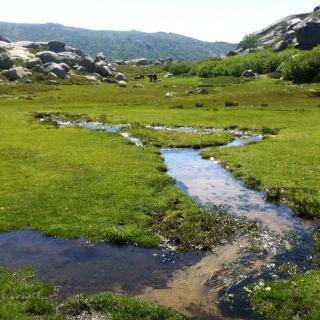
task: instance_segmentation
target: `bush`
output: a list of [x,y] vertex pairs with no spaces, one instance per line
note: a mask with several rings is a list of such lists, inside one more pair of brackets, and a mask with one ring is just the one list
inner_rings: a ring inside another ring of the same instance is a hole
[[257,48],[258,46],[258,42],[259,38],[257,36],[250,34],[252,35],[246,35],[240,43],[240,47],[244,49]]
[[255,73],[262,74],[272,73],[276,71],[279,66],[291,56],[297,52],[297,51],[293,49],[289,49],[279,53],[276,53],[271,50],[263,50],[253,53],[242,55],[238,55],[221,59],[211,59],[203,62],[199,65],[198,70],[198,76],[206,78],[221,76],[233,76],[238,77],[242,75],[243,71],[248,70],[253,70]]
[[310,51],[301,52],[295,55],[285,62],[282,67],[282,71],[284,76],[287,80],[292,80],[297,83],[308,82],[320,82],[320,46],[318,46]]
[[170,72],[174,75],[186,75],[192,73],[193,65],[191,62],[180,62],[182,63],[177,63],[166,65],[164,68],[164,70]]
[[226,101],[225,104],[226,107],[234,107],[239,106],[239,103],[237,102]]

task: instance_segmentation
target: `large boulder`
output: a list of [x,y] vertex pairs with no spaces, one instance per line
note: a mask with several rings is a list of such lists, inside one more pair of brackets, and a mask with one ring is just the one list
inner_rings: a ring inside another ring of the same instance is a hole
[[320,12],[320,5],[314,8],[314,12],[315,14],[319,14]]
[[40,58],[41,60],[44,64],[54,62],[54,63],[58,63],[63,62],[63,57],[60,56],[56,53],[52,51],[41,51],[36,54],[36,57]]
[[11,58],[9,57],[8,53],[4,52],[0,52],[0,69],[5,69],[3,70],[9,69],[13,66],[13,62]]
[[70,61],[70,65],[72,66],[79,63],[81,60],[81,56],[78,55],[72,52],[68,52],[66,51],[64,52],[58,53],[58,55],[64,59],[68,59],[66,60]]
[[0,35],[0,41],[10,43],[11,41],[6,37],[4,37]]
[[8,80],[13,81],[27,77],[32,75],[33,74],[29,71],[26,71],[23,67],[19,66],[19,67],[12,68],[8,70],[5,70],[4,73],[5,76]]
[[255,77],[256,75],[256,73],[252,70],[245,70],[244,72],[243,70],[242,76],[245,77]]
[[26,64],[26,66],[28,69],[37,68],[35,67],[40,67],[42,64],[42,62],[40,58],[34,58],[29,60],[28,60]]
[[113,75],[113,73],[105,61],[100,61],[95,64],[95,72],[105,77],[112,75]]
[[297,26],[294,29],[296,33],[298,43],[299,43],[301,48],[306,49],[310,49],[319,44],[320,44],[320,20],[316,19],[315,18],[314,20],[303,22]]
[[127,78],[125,74],[119,72],[115,74],[115,77],[117,81],[127,81]]
[[48,74],[52,73],[56,75],[58,77],[62,79],[64,79],[66,76],[66,72],[62,66],[56,63],[52,62],[51,63],[47,63],[41,66],[40,68],[40,72],[45,73],[43,74]]
[[145,58],[143,58],[134,60],[133,61],[136,66],[146,66],[151,64],[150,61]]
[[65,49],[66,44],[60,41],[49,41],[48,44],[49,51],[58,52],[63,52]]
[[87,72],[92,73],[96,71],[96,67],[93,59],[89,56],[84,56],[79,63],[79,65],[86,68]]

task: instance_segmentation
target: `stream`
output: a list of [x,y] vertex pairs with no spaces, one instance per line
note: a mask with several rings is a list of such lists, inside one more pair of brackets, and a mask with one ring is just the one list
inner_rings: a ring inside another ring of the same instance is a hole
[[[189,195],[202,207],[218,206],[238,215],[259,222],[261,232],[254,241],[254,246],[245,235],[231,244],[227,243],[216,248],[214,253],[208,254],[197,252],[177,253],[169,250],[147,249],[134,246],[116,247],[103,242],[93,245],[83,240],[66,240],[53,237],[47,237],[35,231],[24,230],[0,234],[0,265],[12,269],[24,266],[34,266],[38,272],[38,278],[52,283],[58,287],[60,301],[68,296],[81,293],[90,294],[102,291],[109,291],[137,296],[144,300],[172,307],[181,312],[191,319],[260,319],[261,317],[253,312],[244,292],[243,288],[254,281],[276,279],[290,275],[294,271],[305,271],[311,269],[313,265],[312,256],[314,247],[312,226],[298,217],[291,209],[282,204],[278,205],[265,201],[265,193],[250,190],[240,181],[236,179],[215,159],[205,160],[201,158],[199,150],[187,149],[170,149],[162,148],[161,152],[168,169],[167,174],[177,181],[177,187]],[[246,144],[260,141],[264,138],[259,135],[249,135],[239,132],[233,132],[237,138],[224,147],[242,147]],[[76,124],[90,129],[101,130],[116,133],[126,125],[111,126],[89,123]],[[122,136],[139,146],[143,145],[141,141],[121,131]],[[74,123],[59,121],[59,125],[74,126]],[[174,128],[159,127],[154,130],[174,130]],[[187,132],[194,132],[192,128],[185,128]],[[222,129],[208,129],[207,133]]]

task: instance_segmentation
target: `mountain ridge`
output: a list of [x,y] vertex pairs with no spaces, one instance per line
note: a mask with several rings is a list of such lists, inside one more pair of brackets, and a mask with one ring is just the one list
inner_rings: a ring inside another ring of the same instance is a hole
[[149,33],[136,30],[126,31],[100,30],[94,30],[83,28],[78,28],[55,23],[36,24],[24,23],[0,22],[0,35],[7,37],[14,41],[28,40],[33,41],[48,41],[54,39],[68,43],[73,46],[85,51],[92,55],[96,55],[99,52],[105,52],[109,60],[130,60],[143,57],[154,60],[164,58],[172,58],[176,60],[196,60],[205,58],[216,55],[222,55],[236,48],[237,44],[220,41],[212,42],[207,42],[174,33],[160,32]]

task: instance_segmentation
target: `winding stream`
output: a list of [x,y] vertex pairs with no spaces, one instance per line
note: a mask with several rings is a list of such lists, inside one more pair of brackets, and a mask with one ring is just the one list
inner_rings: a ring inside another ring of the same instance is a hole
[[[189,195],[201,206],[215,205],[223,207],[238,215],[244,216],[251,220],[259,221],[264,227],[257,240],[258,250],[254,250],[245,236],[232,244],[226,244],[216,249],[214,254],[191,253],[178,254],[173,252],[142,248],[133,246],[117,247],[102,243],[92,246],[82,240],[65,240],[52,237],[46,237],[36,231],[24,230],[0,234],[0,264],[11,269],[32,264],[39,272],[39,278],[48,281],[59,287],[59,299],[78,293],[90,294],[102,291],[109,291],[139,296],[145,300],[173,307],[193,319],[260,319],[252,311],[242,292],[243,287],[258,279],[275,279],[284,275],[283,266],[294,266],[300,270],[312,269],[312,255],[314,248],[312,236],[313,231],[312,226],[297,217],[291,209],[282,204],[278,206],[265,200],[265,194],[247,189],[241,181],[237,180],[214,159],[208,160],[202,159],[199,151],[190,149],[162,149],[161,153],[168,168],[168,175],[176,179],[178,187]],[[241,136],[224,147],[240,147],[248,143],[262,141],[262,136]],[[104,130],[116,133],[125,126],[106,126],[101,124],[81,123],[83,127],[99,130]],[[123,137],[128,139],[140,146],[142,142],[123,133]],[[71,126],[75,123],[60,123],[60,125]],[[207,132],[219,131],[222,129],[212,129]]]

